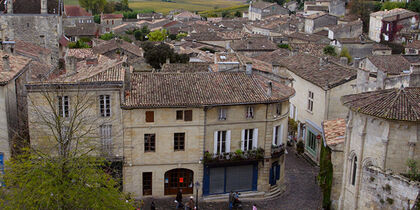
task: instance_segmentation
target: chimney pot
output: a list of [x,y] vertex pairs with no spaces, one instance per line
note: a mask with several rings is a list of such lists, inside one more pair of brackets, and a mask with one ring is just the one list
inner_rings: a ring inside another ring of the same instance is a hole
[[48,0],[41,0],[41,14],[47,14],[48,12],[47,7],[48,9],[47,4],[48,6]]
[[9,71],[11,70],[10,68],[10,64],[9,57],[10,56],[7,55],[3,56],[3,70],[5,71]]

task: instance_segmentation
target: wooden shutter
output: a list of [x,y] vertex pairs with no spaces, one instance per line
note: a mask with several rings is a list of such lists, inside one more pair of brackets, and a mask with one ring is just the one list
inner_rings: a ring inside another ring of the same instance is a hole
[[154,111],[146,111],[146,122],[154,122]]
[[192,110],[185,110],[184,113],[185,117],[184,115],[184,120],[187,121],[192,121]]
[[226,133],[226,150],[224,150],[228,153],[230,152],[230,148],[231,136],[231,132],[229,129]]
[[244,151],[244,147],[245,135],[245,129],[243,129],[241,133],[241,150]]
[[280,127],[280,131],[278,135],[279,135],[278,140],[278,144],[283,144],[283,124],[281,124]]
[[276,126],[274,126],[273,129],[273,135],[272,144],[275,145],[276,145],[275,140],[277,134],[276,133]]
[[212,153],[217,154],[217,153],[218,147],[217,149],[218,142],[217,144],[218,136],[218,131],[215,131],[214,134],[214,152]]
[[254,149],[258,148],[258,128],[256,128],[254,129],[253,138],[254,138],[252,142],[253,145],[252,146],[253,149],[256,148]]

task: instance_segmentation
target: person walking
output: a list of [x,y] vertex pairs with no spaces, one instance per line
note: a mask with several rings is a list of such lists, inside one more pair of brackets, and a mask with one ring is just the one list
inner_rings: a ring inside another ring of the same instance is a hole
[[257,206],[254,202],[252,210],[257,210]]
[[193,196],[191,196],[189,201],[188,202],[185,207],[185,210],[191,210],[195,209],[194,206],[195,208],[194,203]]
[[179,189],[178,194],[177,192],[176,200],[177,204],[176,209],[182,208],[183,206],[182,199],[183,201],[182,194],[182,189]]
[[155,202],[153,200],[151,203],[151,208],[149,209],[153,210],[156,210]]

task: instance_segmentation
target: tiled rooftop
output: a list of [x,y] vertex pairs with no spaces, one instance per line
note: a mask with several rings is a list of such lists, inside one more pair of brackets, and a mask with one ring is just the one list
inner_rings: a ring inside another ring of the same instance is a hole
[[326,143],[329,146],[333,146],[342,143],[344,143],[345,139],[346,126],[346,122],[345,119],[337,119],[333,120],[327,120],[322,123],[323,127],[323,130]]
[[244,40],[234,40],[231,45],[232,49],[236,51],[273,51],[278,49],[277,45],[266,37],[262,37],[264,38],[252,38]]
[[79,17],[88,16],[92,16],[92,14],[91,14],[84,9],[77,5],[65,5],[64,7],[65,13],[67,17]]
[[396,75],[400,74],[405,70],[409,70],[410,68],[410,62],[405,59],[402,55],[371,55],[367,57],[371,63],[379,69],[389,74],[393,74]]
[[31,57],[40,58],[41,55],[47,55],[51,53],[51,50],[32,43],[19,40],[16,40],[15,45],[15,49],[16,53],[26,56]]
[[[0,51],[0,86],[2,85],[6,85],[7,83],[13,79],[22,72],[27,65],[28,65],[31,60],[32,59],[21,56],[9,54],[7,54],[2,51]],[[9,62],[10,70],[8,70],[4,69],[4,65],[3,58],[5,55],[9,56]]]
[[99,54],[104,54],[107,52],[117,49],[123,49],[137,56],[142,57],[143,57],[143,49],[142,49],[134,44],[122,40],[112,39],[114,40],[107,41],[100,43],[96,46],[93,48],[93,52]]
[[129,109],[134,108],[157,107],[199,107],[213,105],[231,105],[246,104],[273,103],[286,100],[294,94],[294,90],[284,85],[278,84],[273,85],[273,93],[271,97],[267,94],[267,89],[261,86],[260,78],[254,75],[247,75],[243,72],[227,73],[141,73],[132,75],[132,90],[126,96],[123,108]]
[[389,89],[367,92],[357,94],[342,96],[341,101],[345,106],[349,107],[352,111],[385,119],[392,120],[405,121],[420,122],[420,87],[408,87],[407,88],[395,89]]
[[183,73],[205,72],[209,72],[209,63],[168,63],[170,64],[165,63],[162,67],[161,72]]

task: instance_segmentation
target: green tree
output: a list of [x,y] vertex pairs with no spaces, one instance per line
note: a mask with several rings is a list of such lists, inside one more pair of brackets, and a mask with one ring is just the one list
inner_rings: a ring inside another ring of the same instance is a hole
[[337,54],[334,47],[330,45],[326,46],[323,48],[323,50],[324,54],[334,56],[338,55]]
[[413,0],[415,1],[410,1],[407,6],[407,10],[408,9],[415,12],[419,13],[420,11],[420,0]]
[[93,14],[98,14],[104,11],[105,5],[106,7],[107,1],[105,0],[79,0],[79,5],[87,10]]
[[222,17],[225,18],[230,17],[230,15],[229,11],[224,10],[222,13]]
[[340,53],[340,57],[346,57],[348,59],[348,63],[350,63],[352,60],[352,58],[347,48],[345,47],[344,46]]
[[394,2],[389,1],[382,3],[381,10],[391,10],[397,8],[405,8],[406,4],[407,3],[401,2]]
[[134,31],[134,35],[136,39],[136,40],[145,41],[147,40],[147,36],[150,32],[150,29],[149,31],[148,26],[144,25],[146,26],[143,26],[140,30],[136,30]]
[[365,0],[354,0],[349,2],[350,14],[356,15],[358,17],[363,21],[363,31],[368,32],[369,27],[370,13],[375,12],[380,10],[381,6],[381,2]]
[[144,53],[144,57],[147,63],[151,65],[152,67],[156,69],[160,69],[162,64],[165,63],[167,58],[169,58],[171,63],[187,63],[189,60],[189,56],[185,54],[179,54],[175,53],[173,49],[168,45],[164,43],[160,43],[159,45],[156,45],[151,42],[144,42],[141,47],[142,47],[145,52]]
[[70,49],[75,48],[91,48],[91,46],[90,46],[85,42],[81,40],[76,41],[78,42],[70,42],[68,45],[68,46]]
[[94,22],[98,24],[102,23],[101,22],[101,18],[99,14],[95,14],[97,15],[94,15]]
[[324,209],[330,209],[331,201],[330,197],[331,195],[331,191],[333,175],[333,166],[331,160],[331,150],[327,147],[325,147],[322,143],[321,149],[320,166],[320,170],[318,176],[318,182],[322,190],[323,194],[323,204],[322,204]]
[[236,17],[242,17],[242,13],[240,11],[236,11],[234,15]]
[[99,38],[103,40],[110,40],[116,36],[111,32],[103,34],[99,37]]
[[157,30],[149,33],[147,36],[150,41],[164,41],[168,35],[166,30],[164,29],[160,29],[162,30]]
[[94,156],[99,153],[97,132],[100,124],[97,114],[90,111],[95,102],[97,96],[75,86],[75,90],[72,94],[72,100],[69,106],[70,111],[66,117],[61,117],[60,112],[56,105],[60,97],[68,93],[61,87],[52,88],[46,84],[36,96],[28,96],[29,110],[32,116],[28,119],[38,135],[31,136],[31,140],[38,143],[20,155],[12,159],[6,163],[5,172],[2,176],[6,188],[3,192],[2,200],[0,205],[2,209],[132,209],[132,200],[126,200],[126,196],[118,190],[118,182],[102,169],[107,166],[105,159]]
[[181,32],[177,34],[176,37],[177,40],[180,40],[188,35],[189,34]]

